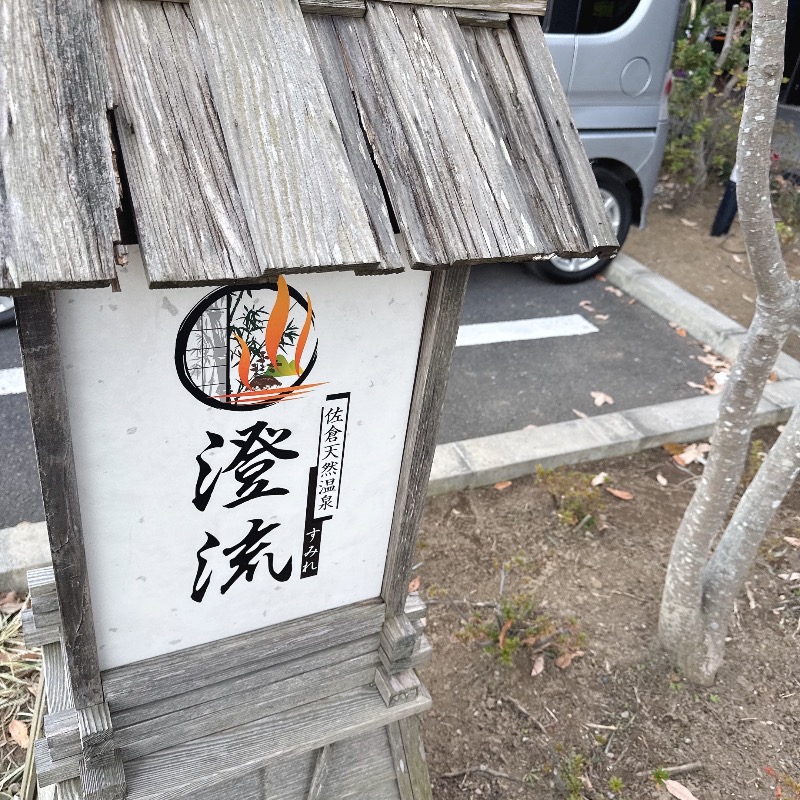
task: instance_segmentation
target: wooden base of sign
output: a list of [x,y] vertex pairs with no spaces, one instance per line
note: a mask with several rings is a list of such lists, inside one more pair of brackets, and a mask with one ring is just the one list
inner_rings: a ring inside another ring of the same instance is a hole
[[[213,648],[201,647],[108,671],[102,675],[110,716],[101,708],[75,710],[61,641],[49,641],[43,645],[45,682],[48,704],[43,737],[35,743],[39,787],[56,786],[56,798],[128,798],[132,800],[210,800],[229,790],[245,800],[308,800],[337,797],[355,800],[430,800],[430,789],[417,716],[430,707],[430,697],[409,665],[420,666],[431,650],[423,632],[425,607],[417,595],[410,595],[404,612],[385,621],[385,605],[375,600],[223,640]],[[57,620],[51,618],[49,570],[32,572],[33,613],[27,628],[37,635],[37,608],[58,632]]]

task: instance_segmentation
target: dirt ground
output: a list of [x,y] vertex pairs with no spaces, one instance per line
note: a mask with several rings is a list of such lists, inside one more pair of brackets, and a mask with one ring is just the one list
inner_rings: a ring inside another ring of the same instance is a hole
[[[541,800],[616,798],[626,800],[669,796],[653,779],[654,769],[690,765],[690,770],[672,775],[702,800],[800,797],[800,549],[784,540],[800,532],[800,488],[795,488],[779,512],[732,622],[726,662],[713,689],[694,688],[675,674],[655,642],[658,606],[672,538],[694,487],[699,464],[679,468],[664,449],[583,466],[568,481],[585,486],[593,475],[606,471],[612,486],[634,494],[626,501],[598,489],[605,507],[595,528],[560,522],[548,479],[525,478],[502,490],[491,488],[433,498],[428,502],[419,551],[421,590],[430,604],[428,633],[434,646],[434,660],[421,674],[435,701],[424,728],[435,799],[532,797]],[[632,230],[624,251],[747,326],[752,315],[755,295],[737,219],[728,237],[712,239],[708,234],[722,189],[713,188],[683,202],[656,197],[646,231]],[[527,627],[520,604],[534,605],[532,635],[520,634],[522,642],[504,665],[496,641],[508,615],[516,617],[506,636]],[[793,277],[800,277],[800,245],[785,246],[785,259]],[[557,666],[557,658],[582,651],[564,670]],[[800,358],[800,343],[794,335],[787,351]],[[771,442],[774,430],[756,434]],[[541,652],[552,632],[562,632]]]
[[[626,253],[728,315],[741,324],[748,325],[754,312],[755,288],[748,264],[738,218],[734,222],[729,235],[724,237],[711,237],[709,231],[723,191],[722,187],[713,186],[685,200],[666,199],[663,190],[653,198],[646,230],[632,229],[622,251]],[[784,246],[784,257],[791,276],[800,279],[800,240]],[[793,334],[785,349],[793,357],[800,358],[800,340]]]
[[[794,488],[778,515],[732,622],[727,658],[713,689],[691,687],[673,672],[656,643],[658,604],[672,538],[693,488],[700,466],[678,467],[664,449],[583,466],[584,476],[524,478],[501,490],[490,488],[432,498],[427,504],[417,561],[422,593],[430,604],[427,631],[434,648],[433,662],[420,673],[435,702],[423,725],[435,800],[529,797],[541,800],[668,797],[652,778],[653,770],[691,764],[695,768],[672,777],[690,789],[698,800],[800,798],[800,573],[800,489]],[[559,520],[551,489],[562,493],[567,485],[584,486],[569,526]],[[529,627],[505,666],[496,648],[501,623],[511,615],[515,620],[506,637]],[[592,476],[604,471],[610,476],[595,498],[586,489]],[[616,499],[604,486],[632,493],[631,500]],[[593,513],[598,526],[573,524]],[[543,647],[543,671],[530,674]],[[495,615],[492,603],[512,605]],[[772,439],[775,431],[761,431],[761,438]]]

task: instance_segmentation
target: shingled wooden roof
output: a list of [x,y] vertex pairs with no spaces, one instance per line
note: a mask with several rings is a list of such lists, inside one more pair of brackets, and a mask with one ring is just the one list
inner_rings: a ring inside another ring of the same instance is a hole
[[616,244],[534,12],[543,11],[540,0],[459,0],[459,6],[334,0],[202,0],[163,3],[144,0],[8,0],[0,26],[0,290],[107,285],[115,280],[114,246],[120,239],[116,213],[125,187],[151,286],[172,286],[251,281],[281,273],[350,269],[371,273],[534,258],[556,253],[567,256],[608,253]]

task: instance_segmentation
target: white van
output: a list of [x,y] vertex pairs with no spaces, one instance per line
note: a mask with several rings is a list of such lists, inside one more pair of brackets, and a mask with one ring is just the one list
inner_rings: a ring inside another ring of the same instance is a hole
[[[670,62],[683,0],[550,0],[543,26],[559,77],[565,90],[576,125],[593,168],[610,219],[622,245],[632,223],[644,227],[648,205],[657,180],[667,138],[668,119],[667,102],[671,84]],[[555,258],[537,265],[550,277],[563,282],[575,282],[594,275],[607,265],[611,259],[572,259]]]

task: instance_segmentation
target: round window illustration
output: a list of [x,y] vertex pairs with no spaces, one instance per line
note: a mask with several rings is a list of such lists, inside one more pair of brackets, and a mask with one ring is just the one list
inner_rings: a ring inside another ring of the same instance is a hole
[[280,275],[275,283],[229,287],[217,290],[208,295],[193,308],[180,327],[176,343],[175,361],[180,380],[187,390],[200,401],[212,407],[240,411],[262,408],[305,394],[317,385],[307,381],[316,361],[318,344],[311,298],[290,287]]

